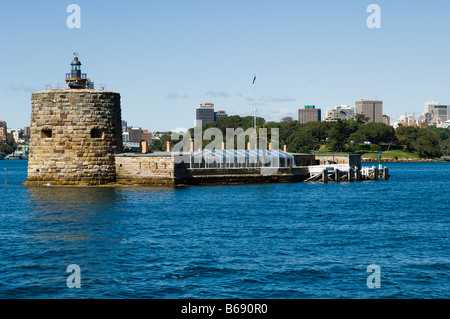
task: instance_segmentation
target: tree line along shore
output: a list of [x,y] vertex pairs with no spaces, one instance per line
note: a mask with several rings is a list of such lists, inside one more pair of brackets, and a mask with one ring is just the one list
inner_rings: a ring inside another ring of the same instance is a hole
[[[268,138],[270,143],[270,129],[279,128],[279,145],[287,145],[287,151],[293,153],[309,153],[320,154],[339,153],[343,154],[358,153],[362,155],[363,162],[378,161],[378,155],[380,151],[384,160],[401,162],[412,161],[437,161],[446,156],[450,156],[450,130],[432,126],[421,128],[411,126],[394,128],[386,124],[369,122],[366,117],[359,115],[354,119],[348,120],[340,120],[333,122],[312,122],[301,124],[290,117],[286,117],[277,122],[267,122],[262,118],[257,118],[257,128],[268,128]],[[254,126],[254,117],[228,116],[208,124],[202,127],[203,132],[209,128],[218,128],[225,137],[227,128],[241,128],[245,130]],[[153,151],[165,151],[167,141],[178,142],[171,139],[171,133],[165,133],[159,140],[154,140],[149,149]],[[212,141],[203,139],[203,148]],[[194,137],[194,127],[188,131]]]

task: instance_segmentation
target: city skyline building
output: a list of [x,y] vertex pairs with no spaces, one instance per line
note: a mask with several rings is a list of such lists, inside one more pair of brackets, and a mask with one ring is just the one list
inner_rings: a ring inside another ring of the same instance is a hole
[[153,143],[152,142],[152,133],[147,130],[143,130],[142,132],[141,141],[144,140],[149,144]]
[[447,105],[436,105],[431,112],[433,115],[433,120],[435,121],[436,125],[437,126],[438,126],[444,123],[448,120],[449,110],[449,106]]
[[214,103],[205,103],[204,104],[200,104],[200,105],[196,110],[196,126],[202,126],[215,121]]
[[424,113],[431,113],[431,112],[434,108],[435,107],[439,105],[441,105],[441,103],[436,101],[432,101],[424,103]]
[[18,142],[21,140],[21,137],[19,136],[23,135],[23,129],[13,128],[8,128],[7,130],[7,134],[10,135],[12,135],[15,141]]
[[7,125],[6,121],[0,121],[0,142],[2,142],[6,141],[7,137]]
[[151,144],[152,140],[152,134],[149,130],[145,130],[140,127],[127,126],[127,132],[123,132],[123,142],[138,143],[139,143],[143,140],[147,141],[148,144]]
[[27,142],[29,141],[31,134],[31,128],[29,126],[25,126],[27,127],[24,127],[23,132],[23,139]]
[[321,120],[321,109],[317,109],[314,105],[306,105],[303,109],[299,109],[298,112],[298,121],[300,124],[304,124],[310,122],[320,122]]
[[228,113],[227,115],[226,111],[222,110],[218,110],[220,111],[215,112],[215,121],[219,120],[219,119],[224,117],[228,117]]
[[322,119],[324,121],[336,121],[340,119],[341,120],[349,120],[355,117],[355,108],[347,105],[339,105],[341,106],[337,106],[333,109],[327,109]]
[[450,119],[450,106],[442,104],[437,101],[432,101],[424,103],[424,113],[420,117],[420,123],[422,127],[431,126],[429,125],[438,127]]
[[383,101],[361,99],[363,100],[357,101],[356,102],[356,114],[361,114],[369,118],[371,123],[372,122],[376,122],[381,123],[383,122]]
[[128,126],[128,142],[138,143],[141,141],[142,137],[142,128],[140,127],[134,127],[130,126],[129,128]]

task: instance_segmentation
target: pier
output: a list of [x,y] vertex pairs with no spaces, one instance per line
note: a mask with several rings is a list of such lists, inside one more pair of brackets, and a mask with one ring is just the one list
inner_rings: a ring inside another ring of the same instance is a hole
[[[164,186],[191,185],[210,185],[274,183],[313,182],[351,182],[382,179],[387,180],[390,172],[384,167],[361,167],[361,158],[358,154],[334,156],[330,155],[293,154],[278,151],[274,152],[266,151],[260,154],[255,151],[239,151],[231,150],[226,152],[205,150],[197,152],[186,152],[182,154],[171,152],[145,153],[123,153],[115,155],[117,183],[121,185],[141,185]],[[269,161],[261,161],[261,154],[270,159]]]
[[388,180],[390,176],[389,173],[389,169],[385,167],[365,167],[361,168],[357,167],[352,167],[348,165],[324,165],[308,166],[310,177],[304,181],[309,182],[319,182],[328,183],[329,181],[338,182],[368,181],[370,180],[374,181],[382,179],[383,180]]

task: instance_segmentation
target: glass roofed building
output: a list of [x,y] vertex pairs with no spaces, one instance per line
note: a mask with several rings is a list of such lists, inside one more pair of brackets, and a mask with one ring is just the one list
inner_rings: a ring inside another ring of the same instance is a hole
[[278,150],[206,150],[208,149],[199,151],[178,154],[178,161],[187,164],[188,168],[232,168],[267,167],[296,167],[294,156],[288,153]]

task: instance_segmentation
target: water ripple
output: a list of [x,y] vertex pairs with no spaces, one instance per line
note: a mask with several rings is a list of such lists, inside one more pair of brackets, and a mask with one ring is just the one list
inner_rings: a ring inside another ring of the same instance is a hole
[[[450,282],[449,221],[450,207],[446,190],[449,186],[450,167],[447,163],[389,164],[392,177],[390,181],[333,184],[302,183],[296,184],[242,185],[171,189],[134,188],[28,188],[21,186],[26,176],[26,161],[3,161],[8,167],[9,186],[0,188],[0,237],[2,244],[0,251],[0,298],[448,298]],[[367,265],[376,264],[381,267],[382,289],[372,290],[367,288]],[[67,267],[77,263],[81,269],[82,288],[74,290],[66,287]]]

